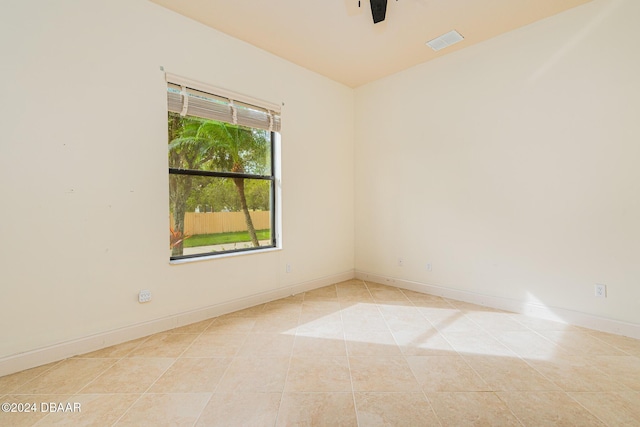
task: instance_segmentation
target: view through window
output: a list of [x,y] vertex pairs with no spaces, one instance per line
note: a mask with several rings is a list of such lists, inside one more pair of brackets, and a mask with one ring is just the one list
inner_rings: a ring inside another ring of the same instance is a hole
[[[171,260],[234,252],[248,251],[276,246],[275,219],[275,187],[274,152],[275,134],[272,130],[246,126],[199,116],[191,113],[202,112],[202,116],[220,116],[209,114],[206,109],[192,108],[200,103],[207,106],[208,110],[228,110],[232,121],[237,121],[238,111],[233,109],[245,108],[241,113],[250,114],[261,113],[261,109],[246,106],[238,107],[233,102],[203,93],[169,86],[168,143],[170,206],[170,256]],[[183,104],[172,107],[171,96],[181,98]],[[269,125],[273,129],[273,118],[267,117]],[[190,101],[192,110],[183,106]]]

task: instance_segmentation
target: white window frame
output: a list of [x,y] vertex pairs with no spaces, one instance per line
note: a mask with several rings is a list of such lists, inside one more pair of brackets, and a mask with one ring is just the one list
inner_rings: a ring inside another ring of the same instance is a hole
[[[220,121],[248,126],[246,123],[257,123],[256,119],[260,121],[258,126],[250,126],[270,131],[272,141],[271,164],[273,171],[273,209],[272,230],[271,229],[273,246],[250,248],[245,250],[229,251],[218,253],[190,255],[169,260],[170,264],[179,264],[246,255],[277,251],[282,249],[282,200],[281,169],[281,150],[280,119],[281,109],[279,104],[264,101],[244,95],[236,93],[172,74],[166,72],[165,77],[169,88],[171,84],[181,86],[183,99],[188,97],[188,91],[203,92],[229,101],[230,112],[228,116]],[[199,115],[189,114],[189,108],[183,104],[180,113],[184,116],[202,117]],[[241,115],[248,112],[246,118]],[[174,105],[174,109],[169,111],[177,112]],[[167,104],[171,104],[171,98]]]

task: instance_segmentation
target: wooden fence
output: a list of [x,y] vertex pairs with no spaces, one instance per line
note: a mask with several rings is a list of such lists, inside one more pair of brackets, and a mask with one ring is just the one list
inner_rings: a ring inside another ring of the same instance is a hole
[[[184,233],[188,235],[209,234],[240,231],[246,231],[247,229],[244,212],[211,212],[205,213],[187,212],[185,215],[185,228]],[[270,211],[250,211],[250,215],[252,219],[255,230],[267,229],[271,228],[271,222]]]

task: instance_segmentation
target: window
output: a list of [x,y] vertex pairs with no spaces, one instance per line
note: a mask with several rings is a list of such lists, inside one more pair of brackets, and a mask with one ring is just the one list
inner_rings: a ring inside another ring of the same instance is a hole
[[258,101],[167,74],[170,238],[170,259],[174,260],[228,253],[252,251],[276,246],[278,234],[276,227],[276,187],[275,148],[280,128],[279,106]]

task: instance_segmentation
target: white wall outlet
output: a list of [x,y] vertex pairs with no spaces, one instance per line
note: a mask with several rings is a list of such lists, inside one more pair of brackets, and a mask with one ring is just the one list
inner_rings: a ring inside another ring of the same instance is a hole
[[425,267],[427,271],[431,272],[432,270],[432,262],[431,264],[430,262],[426,264]]
[[607,294],[606,293],[606,285],[604,284],[596,284],[595,287],[595,296],[597,297],[606,298]]
[[287,263],[285,268],[286,272],[287,273],[291,273],[292,269],[291,264]]
[[138,296],[139,303],[145,303],[151,301],[151,291],[149,290],[141,290],[139,293],[139,298]]
[[398,257],[397,260],[397,264],[399,267],[403,267],[404,265],[404,259],[402,257]]

